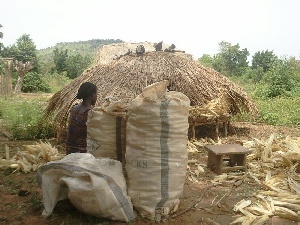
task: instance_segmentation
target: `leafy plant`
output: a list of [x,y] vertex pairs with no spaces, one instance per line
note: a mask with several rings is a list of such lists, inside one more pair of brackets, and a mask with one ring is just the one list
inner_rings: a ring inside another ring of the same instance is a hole
[[31,72],[27,74],[26,75],[24,78],[24,82],[22,88],[22,92],[28,93],[32,93],[43,92],[50,93],[51,91],[51,89],[49,85],[42,79],[40,75],[34,72]]

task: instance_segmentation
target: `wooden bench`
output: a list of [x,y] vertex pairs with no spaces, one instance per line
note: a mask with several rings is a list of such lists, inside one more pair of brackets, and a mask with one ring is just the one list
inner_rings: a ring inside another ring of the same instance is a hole
[[[206,145],[205,148],[207,150],[208,154],[208,158],[207,165],[211,170],[217,174],[221,174],[224,172],[238,170],[242,170],[246,168],[246,155],[252,151],[243,146],[239,144],[224,144],[220,145]],[[226,161],[228,161],[228,165],[224,165]]]

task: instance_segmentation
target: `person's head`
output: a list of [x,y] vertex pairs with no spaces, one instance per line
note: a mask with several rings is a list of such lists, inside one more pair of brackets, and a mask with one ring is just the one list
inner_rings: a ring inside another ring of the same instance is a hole
[[86,82],[82,84],[81,85],[79,89],[76,97],[77,99],[81,99],[85,100],[89,98],[91,99],[92,105],[95,105],[97,98],[97,89],[96,85],[90,82]]

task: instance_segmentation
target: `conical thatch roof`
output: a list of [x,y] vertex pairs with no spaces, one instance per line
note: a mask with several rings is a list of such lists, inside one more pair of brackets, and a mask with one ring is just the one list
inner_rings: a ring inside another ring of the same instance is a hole
[[231,108],[229,113],[234,114],[243,110],[252,113],[257,111],[255,104],[244,91],[228,79],[219,73],[213,70],[200,65],[199,63],[169,52],[147,52],[141,55],[134,54],[126,55],[106,65],[96,65],[87,70],[80,76],[60,91],[53,95],[45,111],[47,116],[55,112],[55,122],[59,127],[64,128],[65,126],[69,110],[74,103],[78,88],[84,82],[89,81],[94,83],[98,88],[98,98],[96,106],[101,106],[106,96],[112,96],[127,104],[134,98],[141,93],[144,87],[161,80],[169,80],[169,89],[181,92],[189,97],[192,105],[202,106],[212,100],[225,95],[231,100]]

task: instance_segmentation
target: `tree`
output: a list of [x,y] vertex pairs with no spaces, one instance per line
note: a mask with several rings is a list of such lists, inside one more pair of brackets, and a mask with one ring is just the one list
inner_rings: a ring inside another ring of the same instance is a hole
[[22,86],[24,81],[24,78],[27,72],[33,68],[33,65],[34,61],[29,61],[25,63],[24,63],[21,61],[15,61],[15,68],[18,73],[18,75],[17,84],[16,82],[14,93],[17,94],[21,93]]
[[283,59],[278,60],[275,67],[271,69],[265,79],[269,78],[268,79],[269,81],[269,86],[267,94],[267,97],[275,97],[285,95],[289,95],[289,94],[296,86],[296,78],[295,73],[299,75],[299,71],[296,71],[294,65],[293,67],[293,63],[294,63],[292,59],[283,58]]
[[[2,42],[0,40],[0,56],[2,56],[2,50],[4,46]],[[3,39],[3,32],[0,31],[0,39]],[[0,23],[0,28],[2,28],[3,27]]]
[[25,63],[28,62],[33,61],[34,63],[31,68],[35,71],[39,70],[38,69],[38,64],[36,54],[37,52],[36,47],[33,41],[28,34],[24,34],[19,38],[17,39],[16,43],[11,46],[7,47],[4,48],[2,53],[3,57],[6,57],[13,58],[19,62]]
[[241,76],[245,70],[248,66],[248,63],[247,58],[249,55],[247,48],[240,50],[240,48],[239,44],[233,45],[227,42],[223,41],[219,43],[219,53],[215,55],[214,56],[213,64],[213,68],[222,73],[229,76]]
[[[0,59],[0,75],[4,72],[5,65],[3,61]],[[0,39],[0,58],[1,58],[2,54],[3,45]],[[0,32],[0,38],[1,40],[3,38],[3,34],[4,33]],[[0,28],[2,28],[2,26],[0,23]]]
[[275,64],[278,59],[276,55],[271,51],[265,50],[267,51],[259,51],[254,54],[252,58],[252,64],[251,68],[253,69],[257,69],[260,67],[262,68],[264,73],[270,70]]
[[53,51],[53,60],[55,65],[51,72],[55,72],[60,73],[67,71],[67,67],[68,53],[68,49],[63,50],[56,47]]
[[92,59],[88,56],[83,57],[82,55],[78,54],[74,55],[76,56],[70,56],[67,61],[67,76],[72,79],[73,79],[79,76],[84,70],[90,66]]
[[37,53],[36,47],[34,43],[28,34],[24,34],[19,38],[17,39],[16,43],[11,46],[4,48],[2,52],[2,56],[5,57],[14,58],[15,62],[15,68],[18,74],[18,79],[15,88],[15,93],[17,94],[21,92],[22,87],[24,79],[24,77],[28,71],[32,69],[36,71],[38,69],[36,57],[36,51]]
[[203,54],[202,57],[201,56],[198,60],[199,63],[207,67],[208,67],[212,68],[213,66],[212,67],[213,63],[213,58],[208,54]]

